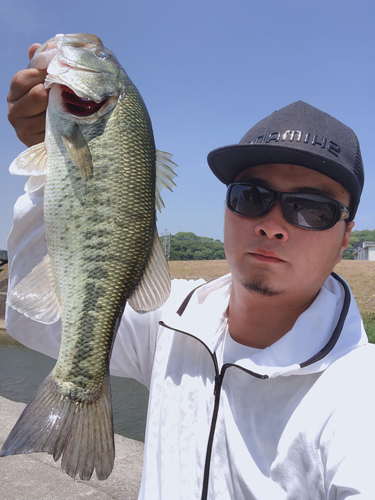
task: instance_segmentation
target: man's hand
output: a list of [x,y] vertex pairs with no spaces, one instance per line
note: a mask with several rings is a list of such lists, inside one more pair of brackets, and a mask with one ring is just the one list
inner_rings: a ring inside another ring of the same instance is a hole
[[[48,92],[44,87],[44,82],[46,75],[46,70],[40,70],[33,68],[19,71],[12,79],[9,92],[7,99],[8,103],[8,117],[9,121],[14,128],[19,139],[28,147],[44,141],[45,129],[45,120],[48,101]],[[27,52],[30,60],[40,44],[32,44]]]

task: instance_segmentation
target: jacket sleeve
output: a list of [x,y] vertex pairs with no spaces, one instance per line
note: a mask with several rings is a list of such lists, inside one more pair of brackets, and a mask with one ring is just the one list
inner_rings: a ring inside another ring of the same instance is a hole
[[[136,313],[131,307],[127,305],[118,330],[111,357],[110,370],[112,375],[133,378],[149,388],[151,376],[153,360],[159,332],[159,321],[167,309],[171,307],[178,307],[180,301],[194,288],[201,282],[181,280],[173,280],[171,296],[161,308],[153,312],[142,314]],[[14,222],[8,241],[9,277],[8,294],[17,283],[30,273],[33,268],[40,262],[47,253],[43,212],[43,188],[34,193],[23,195],[18,199],[14,209]],[[6,329],[10,335],[24,345],[53,358],[57,359],[60,347],[61,333],[61,321],[49,325],[43,324],[30,319],[7,306],[6,311]]]
[[[8,239],[8,263],[9,274],[8,295],[16,284],[29,274],[34,267],[40,262],[47,253],[43,212],[43,188],[34,193],[25,194],[18,199],[14,208],[14,215],[13,226]],[[61,332],[60,322],[49,325],[36,322],[19,313],[7,306],[5,320],[7,332],[18,341],[28,347],[54,358],[58,356]]]
[[[375,497],[375,483],[373,475],[373,451],[375,447],[375,432],[373,422],[374,405],[372,393],[372,387],[375,374],[375,345],[368,345],[356,349],[354,360],[350,367],[350,377],[344,374],[337,381],[337,392],[343,392],[342,400],[337,406],[326,425],[321,435],[322,457],[324,466],[328,500],[344,500],[353,498],[360,500],[367,500]],[[331,398],[336,398],[334,393]]]

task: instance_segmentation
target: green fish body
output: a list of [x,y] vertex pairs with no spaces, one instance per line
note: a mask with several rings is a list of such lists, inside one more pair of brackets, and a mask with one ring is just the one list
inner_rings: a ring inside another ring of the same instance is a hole
[[19,419],[1,450],[1,456],[40,451],[51,453],[57,461],[62,455],[62,467],[70,476],[88,480],[95,469],[98,479],[106,479],[112,471],[114,460],[114,442],[109,377],[109,363],[112,345],[127,300],[139,312],[149,311],[161,306],[168,296],[170,287],[169,271],[157,233],[155,209],[162,205],[159,192],[162,186],[171,187],[174,174],[170,166],[170,155],[155,151],[151,122],[141,96],[111,52],[94,35],[58,35],[41,47],[35,57],[36,65],[40,64],[37,56],[47,58],[48,68],[46,86],[51,88],[47,114],[45,144],[32,147],[13,162],[10,172],[31,175],[25,189],[31,191],[44,186],[44,212],[48,255],[27,277],[16,286],[8,300],[10,306],[37,321],[52,323],[61,318],[62,334],[59,356],[55,366]]

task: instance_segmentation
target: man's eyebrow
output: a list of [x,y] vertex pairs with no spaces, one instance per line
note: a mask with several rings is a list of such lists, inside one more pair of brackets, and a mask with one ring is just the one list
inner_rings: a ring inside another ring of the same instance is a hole
[[[289,191],[284,192],[296,193],[317,194],[326,196],[334,199],[334,194],[332,190],[327,187],[298,186],[293,188]],[[241,179],[241,181],[248,182],[254,182],[254,184],[264,187],[272,189],[277,190],[275,186],[266,179],[254,177],[248,177]]]

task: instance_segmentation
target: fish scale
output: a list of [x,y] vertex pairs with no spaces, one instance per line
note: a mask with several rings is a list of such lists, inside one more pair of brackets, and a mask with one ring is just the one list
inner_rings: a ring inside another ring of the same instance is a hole
[[95,35],[58,35],[39,48],[34,57],[34,65],[40,68],[40,58],[48,64],[46,85],[50,90],[47,113],[45,147],[37,145],[18,156],[9,169],[13,173],[31,176],[24,189],[31,191],[44,187],[44,214],[48,255],[11,292],[7,304],[36,321],[52,324],[61,318],[61,346],[56,365],[20,417],[3,446],[1,456],[41,451],[51,453],[56,460],[62,457],[61,466],[70,476],[89,480],[95,468],[98,479],[106,479],[112,471],[114,459],[114,441],[109,379],[110,354],[121,316],[127,301],[139,312],[145,312],[161,306],[168,296],[170,288],[169,271],[156,230],[155,206],[161,208],[160,188],[172,186],[174,174],[168,153],[156,152],[150,118],[141,96],[113,55]]

